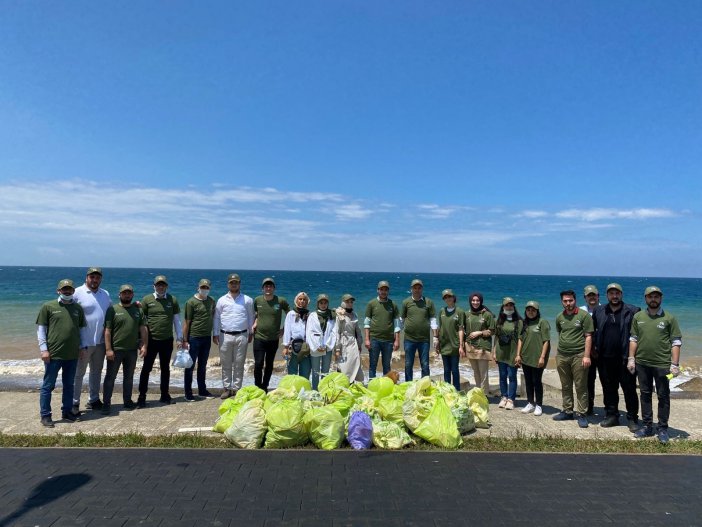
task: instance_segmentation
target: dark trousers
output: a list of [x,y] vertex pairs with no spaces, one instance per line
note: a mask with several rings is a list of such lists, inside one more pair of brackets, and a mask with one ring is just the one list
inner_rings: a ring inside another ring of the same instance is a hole
[[653,420],[652,395],[654,381],[655,384],[658,402],[658,429],[667,429],[670,410],[670,396],[669,381],[666,376],[669,372],[669,368],[660,368],[645,366],[637,364],[636,369],[640,390],[642,420],[645,427],[651,427]]
[[621,357],[599,357],[599,373],[602,386],[605,410],[607,416],[619,416],[619,387],[621,386],[624,396],[627,419],[632,420],[638,420],[639,402],[636,391],[636,375],[629,372],[626,367],[626,359]]
[[197,377],[198,395],[205,396],[208,392],[206,385],[206,380],[207,362],[209,357],[211,346],[211,336],[204,337],[189,337],[188,341],[190,358],[193,360],[193,366],[184,370],[184,394],[188,397],[192,397],[192,388],[193,372],[197,369]]
[[137,350],[130,350],[128,351],[114,351],[114,361],[107,360],[107,367],[103,387],[103,400],[105,404],[111,404],[111,398],[113,394],[114,386],[117,375],[121,365],[123,368],[123,402],[126,403],[132,400],[133,378],[137,360]]
[[525,388],[528,403],[534,405],[543,406],[543,390],[542,377],[544,369],[542,368],[534,367],[522,364],[523,374],[524,372]]
[[144,360],[139,383],[139,399],[145,400],[148,389],[149,376],[157,356],[159,357],[160,375],[160,387],[161,397],[169,397],[170,364],[173,348],[173,338],[162,340],[154,340],[149,335],[148,349]]
[[255,386],[267,391],[270,380],[272,374],[275,356],[279,345],[279,340],[264,340],[255,338],[253,342],[253,350],[255,363],[254,366],[254,376]]
[[599,368],[600,357],[595,358],[591,357],[591,364],[588,370],[587,389],[588,387],[588,403],[587,410],[588,414],[593,413],[595,394],[595,384],[597,372]]
[[460,357],[457,353],[456,355],[443,355],[441,356],[443,364],[444,377],[444,381],[448,383],[452,383],[456,390],[460,391],[461,387],[460,380],[459,363]]

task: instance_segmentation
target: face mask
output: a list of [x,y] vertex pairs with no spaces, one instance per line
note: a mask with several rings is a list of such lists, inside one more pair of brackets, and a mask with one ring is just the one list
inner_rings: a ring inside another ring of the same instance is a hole
[[349,307],[345,308],[345,310],[348,314],[349,313],[353,312],[353,308],[347,308]]
[[452,308],[447,307],[447,311],[450,313],[454,312],[455,311],[455,307],[450,307]]
[[68,295],[61,293],[60,296],[61,300],[65,302],[71,302],[73,299],[73,294],[68,294]]
[[204,298],[207,298],[209,294],[209,289],[200,288],[199,291],[198,290],[200,296]]
[[509,310],[505,309],[504,311],[503,309],[504,314],[508,316],[512,316],[514,313],[515,312],[514,309]]
[[154,288],[154,293],[157,298],[165,298],[166,294],[166,293],[165,290],[163,294],[159,294],[155,287]]

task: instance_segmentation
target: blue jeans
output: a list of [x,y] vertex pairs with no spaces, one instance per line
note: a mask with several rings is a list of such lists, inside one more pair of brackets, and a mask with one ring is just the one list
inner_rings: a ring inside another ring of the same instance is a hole
[[184,376],[184,391],[186,396],[192,396],[192,388],[193,372],[197,367],[197,374],[198,395],[205,396],[208,392],[206,386],[206,380],[207,362],[209,357],[211,345],[211,337],[189,337],[188,341],[189,347],[189,353],[193,361],[193,367],[185,369]]
[[391,363],[393,348],[393,341],[388,341],[373,339],[371,339],[371,346],[369,352],[369,378],[375,378],[378,361],[382,352],[382,361],[383,375],[385,375],[391,371]]
[[517,385],[517,367],[503,362],[498,362],[499,376],[500,395],[513,401],[516,399]]
[[75,375],[78,363],[78,359],[71,360],[57,359],[52,358],[48,363],[44,363],[45,367],[45,372],[40,392],[40,415],[43,417],[52,415],[51,404],[51,394],[55,387],[56,381],[60,369],[62,372],[62,383],[63,387],[61,408],[63,413],[68,413],[72,412]]
[[317,390],[319,382],[319,377],[320,371],[324,374],[328,373],[329,371],[331,360],[332,352],[330,349],[325,355],[319,356],[311,356],[312,378],[312,389]]
[[460,390],[459,359],[460,359],[459,355],[442,355],[442,358],[444,370],[444,382],[452,383],[456,390]]
[[417,342],[406,340],[404,341],[405,359],[405,381],[411,381],[413,378],[413,368],[415,360],[415,356],[416,352],[419,352],[419,356],[421,368],[421,376],[425,377],[430,375],[429,362],[429,350],[430,346],[429,342]]
[[308,379],[310,378],[311,368],[311,358],[309,355],[299,361],[298,361],[296,353],[292,353],[289,357],[287,365],[287,373],[304,377]]

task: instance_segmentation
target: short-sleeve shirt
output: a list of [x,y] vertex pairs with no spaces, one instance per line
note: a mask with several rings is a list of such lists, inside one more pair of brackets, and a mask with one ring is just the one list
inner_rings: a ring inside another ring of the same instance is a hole
[[256,314],[256,329],[254,337],[257,339],[269,341],[279,341],[281,325],[283,318],[290,310],[290,306],[285,298],[274,295],[271,300],[266,300],[264,295],[260,295],[254,299],[254,311]]
[[139,328],[146,325],[145,317],[143,311],[135,303],[125,307],[119,303],[109,307],[105,315],[105,327],[111,330],[112,349],[115,351],[132,351],[137,349],[139,337]]
[[77,302],[65,303],[56,300],[45,303],[41,308],[36,320],[36,325],[47,326],[47,346],[51,359],[74,360],[79,359],[80,349],[80,329],[87,326],[83,309]]
[[559,335],[558,344],[558,353],[564,355],[574,355],[584,352],[585,348],[585,334],[592,334],[594,330],[594,326],[592,318],[586,310],[578,308],[573,314],[567,316],[563,310],[556,316],[556,329]]
[[459,330],[465,327],[465,314],[462,309],[456,307],[453,312],[449,312],[447,307],[443,307],[440,311],[438,319],[440,346],[440,353],[443,355],[457,355],[459,352]]
[[550,324],[546,319],[540,318],[538,322],[531,320],[525,322],[526,326],[520,334],[520,340],[522,340],[521,356],[523,364],[536,368],[538,367],[539,358],[541,357],[544,342],[550,341]]
[[646,309],[635,313],[632,321],[631,336],[637,339],[636,363],[646,366],[661,368],[669,368],[671,364],[672,350],[672,341],[683,339],[677,319],[672,315],[664,311],[660,314],[650,315]]
[[430,330],[430,320],[436,317],[435,308],[433,303],[430,299],[423,297],[416,301],[410,296],[403,301],[401,312],[401,316],[404,321],[404,339],[414,342],[429,342]]
[[370,320],[370,325],[369,332],[372,339],[384,341],[394,341],[394,323],[395,319],[399,318],[399,312],[395,303],[389,297],[385,302],[381,302],[376,298],[370,301],[366,306],[365,317]]
[[213,320],[216,301],[209,296],[203,300],[193,296],[187,300],[184,310],[184,316],[185,320],[190,322],[188,333],[188,337],[211,337],[213,328]]
[[[505,363],[511,366],[515,365],[516,354],[519,335],[522,330],[523,324],[522,320],[505,320],[501,326],[496,326],[495,337],[496,356],[497,362]],[[505,340],[509,340],[509,342],[502,342]]]
[[180,313],[179,305],[177,299],[173,296],[167,293],[164,298],[156,298],[155,294],[151,294],[147,295],[142,299],[141,306],[147,320],[147,324],[152,338],[155,340],[165,340],[173,338],[173,325],[174,315]]
[[466,342],[474,348],[477,348],[486,351],[490,351],[492,347],[492,338],[480,336],[480,337],[473,339],[468,338],[469,333],[476,331],[494,330],[494,317],[492,313],[486,309],[476,313],[470,310],[466,312],[466,326],[465,328]]

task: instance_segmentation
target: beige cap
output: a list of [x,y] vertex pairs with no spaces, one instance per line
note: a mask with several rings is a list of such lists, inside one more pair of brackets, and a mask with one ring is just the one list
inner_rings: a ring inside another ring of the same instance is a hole
[[354,296],[353,298],[353,295],[346,293],[348,294],[344,294],[341,299],[342,302],[347,302],[345,301],[351,300],[355,301],[356,300]]
[[586,285],[584,289],[584,295],[586,296],[589,294],[599,294],[597,287],[594,285]]
[[327,294],[323,293],[322,293],[318,295],[317,298],[316,302],[318,303],[323,300],[327,300],[325,301],[329,302],[329,297]]
[[274,280],[270,277],[267,277],[263,279],[262,283],[262,287],[269,283],[273,285],[275,287],[276,285]]
[[528,301],[526,305],[527,309],[529,307],[535,308],[537,310],[541,309],[540,308],[539,302],[531,300],[533,301]]
[[119,293],[121,293],[125,291],[129,291],[134,292],[134,289],[132,285],[128,284],[122,284],[119,289]]
[[411,283],[411,287],[416,286],[414,285],[419,285],[423,287],[423,282],[419,279],[413,279]]
[[611,284],[607,285],[606,291],[608,291],[611,289],[615,289],[623,293],[623,290],[620,284],[616,283],[609,283]]
[[661,289],[659,287],[655,286],[650,286],[645,289],[645,295],[648,295],[652,293],[657,292],[663,295],[663,293]]
[[198,287],[202,288],[203,287],[211,288],[211,281],[203,278],[203,279],[200,280],[198,284]]
[[517,304],[516,303],[513,298],[509,297],[504,297],[502,301],[502,306],[504,306],[510,303],[515,304]]
[[446,296],[450,296],[454,298],[455,300],[456,296],[452,289],[446,289],[442,291],[442,299],[446,297]]
[[240,276],[236,273],[232,273],[228,275],[227,282],[231,282],[234,281],[239,282],[241,281]]
[[102,270],[100,267],[89,267],[87,271],[86,276],[92,274],[98,274],[102,276],[103,275]]
[[377,289],[379,289],[383,287],[387,287],[389,290],[390,286],[389,282],[382,280],[384,281],[380,281],[377,286]]
[[153,282],[154,284],[155,285],[162,282],[168,285],[168,282],[165,275],[159,275],[155,277]]
[[57,290],[61,290],[65,287],[69,287],[75,289],[73,281],[69,279],[64,279],[60,281],[59,281],[57,286]]

